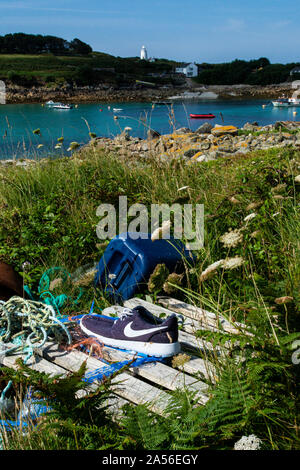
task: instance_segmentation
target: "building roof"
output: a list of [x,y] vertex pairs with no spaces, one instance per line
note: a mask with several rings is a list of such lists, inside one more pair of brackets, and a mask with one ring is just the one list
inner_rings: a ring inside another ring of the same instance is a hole
[[190,65],[197,65],[194,63],[184,63],[180,64],[177,68],[184,68]]

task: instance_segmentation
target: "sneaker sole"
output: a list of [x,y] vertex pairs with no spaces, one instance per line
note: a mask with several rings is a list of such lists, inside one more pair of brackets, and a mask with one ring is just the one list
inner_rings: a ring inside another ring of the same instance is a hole
[[121,340],[104,337],[98,334],[96,334],[87,329],[82,323],[83,318],[80,322],[80,326],[83,332],[88,335],[95,337],[107,346],[111,346],[120,349],[124,349],[128,350],[142,353],[150,356],[161,357],[170,357],[179,353],[181,349],[179,342],[171,343],[158,343],[137,341],[133,341]]

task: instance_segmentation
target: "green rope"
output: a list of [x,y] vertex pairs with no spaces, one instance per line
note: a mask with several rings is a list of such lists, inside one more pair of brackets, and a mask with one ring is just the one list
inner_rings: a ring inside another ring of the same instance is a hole
[[15,344],[9,349],[3,350],[5,355],[17,350],[26,348],[28,354],[36,348],[42,347],[47,341],[49,333],[60,327],[65,333],[68,339],[68,343],[71,344],[72,340],[69,332],[65,324],[59,320],[52,306],[39,301],[26,300],[16,296],[5,302],[0,301],[0,342],[11,342]]

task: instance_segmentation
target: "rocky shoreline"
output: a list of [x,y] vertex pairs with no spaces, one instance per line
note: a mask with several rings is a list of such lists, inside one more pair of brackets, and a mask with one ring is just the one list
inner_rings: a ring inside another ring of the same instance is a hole
[[[224,157],[248,153],[252,151],[292,147],[300,149],[300,122],[290,121],[279,122],[262,127],[255,123],[246,123],[241,130],[233,126],[223,126],[217,125],[213,126],[207,122],[203,124],[193,133],[188,127],[175,130],[172,134],[159,135],[151,130],[148,131],[148,139],[144,140],[130,136],[130,130],[126,130],[121,134],[112,139],[106,138],[97,138],[83,148],[92,146],[116,154],[125,159],[138,158],[138,159],[157,158],[164,160],[174,158],[183,160],[188,163],[197,162],[205,162]],[[81,149],[78,154],[79,159],[83,153]]]
[[[253,151],[266,150],[273,148],[291,148],[300,149],[300,122],[290,121],[279,121],[273,124],[262,127],[255,123],[246,123],[240,130],[234,126],[223,126],[217,125],[213,126],[208,122],[201,125],[194,133],[188,128],[182,128],[175,130],[172,134],[160,135],[151,129],[148,130],[148,139],[143,139],[130,136],[130,128],[126,128],[122,133],[113,138],[100,137],[92,138],[90,142],[82,147],[75,150],[70,158],[74,158],[80,161],[88,157],[91,150],[99,149],[115,155],[129,163],[133,161],[146,161],[150,158],[155,158],[165,161],[172,159],[178,159],[190,164],[194,162],[205,162],[231,156],[239,156]],[[24,159],[18,160],[0,160],[0,168],[10,164],[27,168],[39,161]],[[49,158],[43,158],[38,162],[45,164]]]
[[6,100],[7,104],[28,103],[44,103],[49,100],[59,101],[72,103],[115,102],[151,102],[155,100],[161,100],[173,98],[174,100],[197,99],[270,99],[277,98],[283,94],[291,95],[294,90],[291,81],[283,84],[264,86],[239,85],[225,86],[219,86],[215,85],[209,86],[203,86],[194,84],[181,87],[128,89],[119,89],[115,87],[100,86],[96,87],[73,87],[69,85],[55,88],[39,87],[26,88],[18,86],[7,85],[6,92]]

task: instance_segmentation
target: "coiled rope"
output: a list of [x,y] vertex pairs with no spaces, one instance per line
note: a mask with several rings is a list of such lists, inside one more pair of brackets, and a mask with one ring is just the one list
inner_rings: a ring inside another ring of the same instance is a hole
[[48,305],[40,301],[26,300],[20,297],[14,296],[6,302],[0,301],[0,342],[4,343],[11,342],[15,345],[0,352],[0,355],[6,355],[13,351],[26,348],[27,352],[33,352],[33,349],[41,347],[46,343],[49,333],[55,333],[58,327],[63,330],[68,339],[68,343],[71,344],[72,340],[71,336],[66,326],[58,317],[52,305]]

